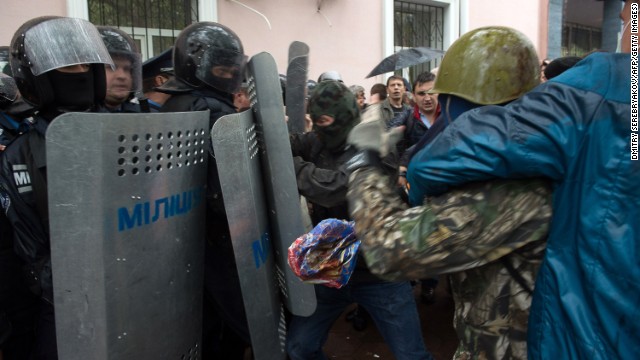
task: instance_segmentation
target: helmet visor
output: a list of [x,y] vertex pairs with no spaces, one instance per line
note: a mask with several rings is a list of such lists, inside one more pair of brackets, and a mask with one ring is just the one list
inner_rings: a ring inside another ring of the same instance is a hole
[[243,54],[233,50],[213,46],[205,50],[201,63],[198,67],[195,74],[197,78],[210,86],[222,91],[232,93],[237,91],[242,83],[247,57]]
[[0,73],[0,103],[7,102],[5,101],[11,102],[15,101],[17,97],[18,91],[16,84],[13,78],[5,74]]
[[11,71],[10,64],[8,60],[4,60],[0,58],[0,73],[6,74],[7,75],[11,75]]
[[106,68],[108,78],[111,73],[121,71],[126,73],[117,77],[125,76],[126,78],[130,77],[131,87],[131,91],[135,93],[142,90],[142,66],[141,55],[137,53],[114,52],[110,52],[114,65],[110,70],[108,66]]
[[98,63],[114,65],[99,33],[93,24],[81,19],[71,18],[56,18],[38,24],[26,31],[24,37],[25,53],[30,61],[32,73],[37,76],[54,69],[72,65]]

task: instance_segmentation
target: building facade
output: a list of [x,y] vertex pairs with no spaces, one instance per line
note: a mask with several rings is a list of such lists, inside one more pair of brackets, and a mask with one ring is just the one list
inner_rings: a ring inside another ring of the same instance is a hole
[[[444,50],[464,32],[483,26],[494,25],[508,26],[518,29],[532,40],[541,59],[558,57],[567,54],[582,54],[597,48],[614,51],[620,24],[618,16],[622,3],[618,0],[356,0],[70,0],[6,0],[0,18],[0,45],[8,45],[14,32],[22,23],[36,16],[53,15],[85,18],[97,25],[118,26],[134,36],[140,47],[144,59],[159,53],[170,46],[181,29],[194,21],[217,21],[233,29],[243,41],[247,55],[251,56],[261,52],[268,52],[273,55],[281,73],[286,73],[288,46],[293,41],[303,41],[310,46],[309,79],[316,79],[323,71],[334,70],[340,72],[347,84],[359,84],[367,89],[376,82],[384,82],[389,73],[366,79],[366,75],[385,57],[400,49],[415,46],[427,46]],[[410,78],[417,73],[438,66],[438,60],[418,67],[404,70],[403,75]]]

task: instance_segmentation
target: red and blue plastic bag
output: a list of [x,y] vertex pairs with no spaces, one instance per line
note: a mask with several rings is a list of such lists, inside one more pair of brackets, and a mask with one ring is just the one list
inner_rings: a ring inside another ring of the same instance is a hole
[[306,283],[322,284],[329,287],[340,288],[346,284],[351,276],[355,267],[357,258],[357,252],[361,242],[355,238],[354,222],[335,219],[325,219],[309,232],[296,239],[288,249],[288,259],[289,265],[295,274]]

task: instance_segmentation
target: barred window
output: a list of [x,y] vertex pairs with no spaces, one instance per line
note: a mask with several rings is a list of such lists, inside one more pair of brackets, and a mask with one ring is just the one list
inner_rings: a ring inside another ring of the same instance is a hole
[[[407,48],[422,46],[443,50],[444,28],[444,8],[406,1],[394,1],[394,50],[397,51]],[[439,65],[441,59],[437,59],[430,62],[414,66],[404,71],[396,71],[397,74],[402,75],[410,80],[414,78],[420,73],[431,70]]]
[[579,56],[581,57],[594,50],[600,49],[601,47],[602,32],[600,28],[592,27],[574,23],[564,22],[562,33],[562,56]]
[[181,30],[198,19],[198,0],[88,0],[89,21],[96,25],[115,26],[130,34],[136,42],[142,54],[143,60],[159,54],[173,45],[177,36]]

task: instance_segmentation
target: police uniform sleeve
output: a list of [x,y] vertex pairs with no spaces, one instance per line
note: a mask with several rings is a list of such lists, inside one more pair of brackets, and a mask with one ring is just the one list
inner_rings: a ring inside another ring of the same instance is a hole
[[[8,153],[4,153],[1,161],[0,182],[0,198],[2,207],[13,231],[13,250],[24,262],[28,272],[27,282],[32,291],[37,294],[43,293],[43,297],[52,300],[50,261],[49,238],[48,232],[43,223],[43,219],[33,205],[26,202],[24,197],[29,195],[20,192],[15,183],[16,176],[12,170],[9,153],[16,153],[11,151]],[[11,150],[16,150],[20,144],[15,142]]]
[[358,169],[351,174],[348,195],[349,207],[367,264],[373,273],[390,280],[401,279],[414,279],[478,267],[495,260],[529,243],[546,238],[551,215],[551,191],[546,181],[536,179],[532,180],[493,181],[466,185],[443,195],[428,199],[423,205],[409,208],[388,185],[380,170],[370,167]]

